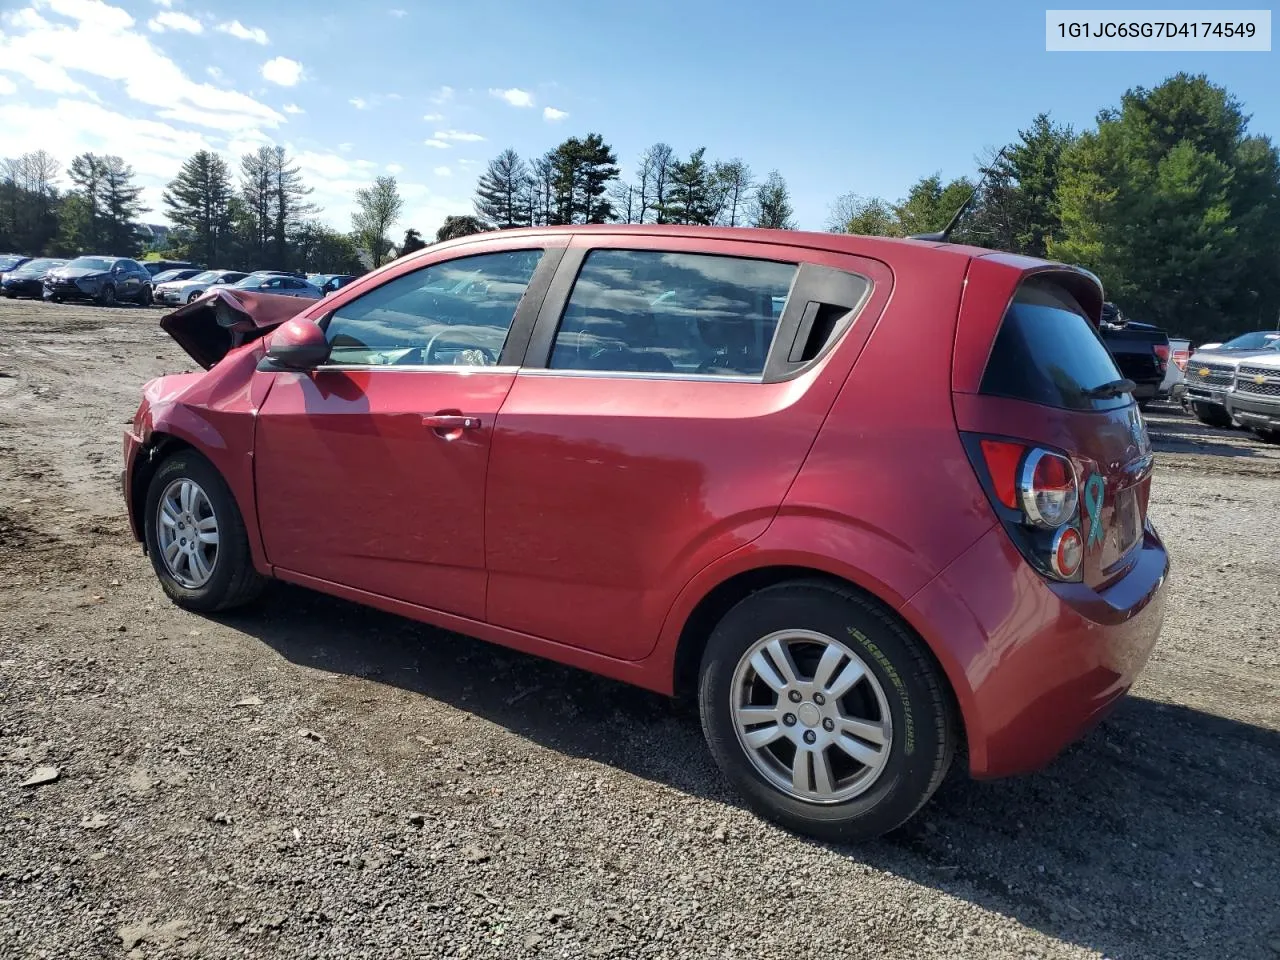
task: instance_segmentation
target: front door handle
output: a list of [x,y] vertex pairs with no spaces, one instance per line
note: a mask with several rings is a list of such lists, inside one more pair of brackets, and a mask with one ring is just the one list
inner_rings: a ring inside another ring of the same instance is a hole
[[437,431],[450,432],[463,430],[478,429],[482,426],[479,417],[466,416],[459,414],[435,414],[422,416],[422,425]]

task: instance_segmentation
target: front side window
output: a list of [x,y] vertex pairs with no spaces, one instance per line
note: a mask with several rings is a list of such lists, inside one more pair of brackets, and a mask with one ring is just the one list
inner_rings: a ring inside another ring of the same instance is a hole
[[726,256],[635,250],[596,250],[589,254],[577,279],[560,323],[549,363],[551,369],[658,373],[707,376],[760,377],[797,268],[795,264]]
[[542,249],[505,251],[469,256],[435,264],[395,278],[341,306],[330,315],[325,324],[333,364],[490,366],[498,363],[517,308],[543,254]]

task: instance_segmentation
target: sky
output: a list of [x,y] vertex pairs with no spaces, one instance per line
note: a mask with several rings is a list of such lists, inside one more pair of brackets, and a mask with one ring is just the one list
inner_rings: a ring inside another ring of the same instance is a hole
[[1280,138],[1280,64],[1275,53],[1046,53],[1044,6],[1022,2],[851,3],[844,0],[693,0],[602,3],[597,0],[256,0],[0,0],[0,157],[45,148],[64,165],[83,150],[119,154],[135,167],[151,212],[143,220],[166,223],[160,193],[188,155],[205,147],[234,158],[265,143],[283,144],[297,160],[327,223],[349,229],[353,192],[380,174],[395,174],[406,204],[398,232],[411,225],[427,235],[450,213],[470,213],[476,179],[489,159],[508,146],[532,158],[569,136],[598,132],[613,146],[626,177],[647,145],[664,140],[682,155],[705,145],[708,158],[742,157],[760,178],[776,168],[788,182],[799,227],[824,230],[833,200],[844,192],[898,198],[921,175],[973,176],[978,154],[1014,139],[1039,111],[1082,130],[1129,87],[1154,85],[1177,71],[1203,72],[1242,100],[1254,131]]

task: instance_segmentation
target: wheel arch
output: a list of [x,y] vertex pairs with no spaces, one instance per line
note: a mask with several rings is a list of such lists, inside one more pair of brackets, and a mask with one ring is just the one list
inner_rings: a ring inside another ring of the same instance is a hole
[[156,430],[149,437],[146,444],[139,450],[131,478],[130,487],[128,491],[131,523],[135,538],[141,542],[145,552],[146,542],[143,533],[144,515],[147,493],[152,478],[161,463],[173,453],[186,449],[198,451],[194,444],[177,435]]
[[672,692],[678,700],[688,702],[696,693],[702,656],[711,632],[722,617],[738,603],[759,590],[791,581],[826,584],[835,590],[855,591],[899,623],[917,642],[936,669],[955,719],[962,751],[968,744],[968,721],[956,683],[958,666],[935,648],[911,619],[864,584],[819,567],[792,563],[757,566],[739,571],[720,580],[701,596],[681,625],[672,658]]

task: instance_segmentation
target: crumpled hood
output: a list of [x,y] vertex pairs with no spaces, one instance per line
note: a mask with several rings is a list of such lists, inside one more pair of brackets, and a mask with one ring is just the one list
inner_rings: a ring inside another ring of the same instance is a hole
[[209,369],[232,350],[263,335],[310,307],[314,301],[302,301],[290,296],[235,289],[212,289],[207,295],[168,314],[160,320],[160,326],[204,369]]

